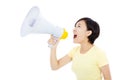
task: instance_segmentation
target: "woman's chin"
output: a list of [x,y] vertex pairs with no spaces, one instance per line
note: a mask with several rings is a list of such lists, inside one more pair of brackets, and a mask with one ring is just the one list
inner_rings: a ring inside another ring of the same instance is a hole
[[78,43],[78,41],[74,40],[73,39],[73,43]]
[[78,40],[73,39],[73,43],[77,44],[81,44],[80,43]]

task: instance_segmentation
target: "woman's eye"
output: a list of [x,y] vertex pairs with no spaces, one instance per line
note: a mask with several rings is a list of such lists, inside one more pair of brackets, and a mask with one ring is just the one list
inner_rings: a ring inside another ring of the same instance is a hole
[[80,26],[74,26],[77,27],[82,27]]

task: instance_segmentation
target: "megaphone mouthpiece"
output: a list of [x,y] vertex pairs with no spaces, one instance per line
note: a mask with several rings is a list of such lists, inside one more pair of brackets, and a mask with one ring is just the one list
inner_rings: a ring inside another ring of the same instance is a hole
[[62,39],[66,39],[68,37],[68,33],[65,29],[64,27],[64,31],[61,37],[59,38]]

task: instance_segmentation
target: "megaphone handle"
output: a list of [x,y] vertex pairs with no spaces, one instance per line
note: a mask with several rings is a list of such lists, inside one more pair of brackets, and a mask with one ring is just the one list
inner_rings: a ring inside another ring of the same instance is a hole
[[52,44],[48,44],[48,47],[51,48],[54,46]]
[[[58,38],[54,36],[54,41],[56,45],[56,41],[58,40]],[[48,44],[49,49],[50,48],[54,47],[54,45],[50,44]]]

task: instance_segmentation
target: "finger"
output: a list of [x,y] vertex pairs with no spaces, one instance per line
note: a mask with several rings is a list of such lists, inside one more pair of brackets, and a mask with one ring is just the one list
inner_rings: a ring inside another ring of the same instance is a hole
[[52,34],[50,38],[53,39],[54,39],[54,36]]

